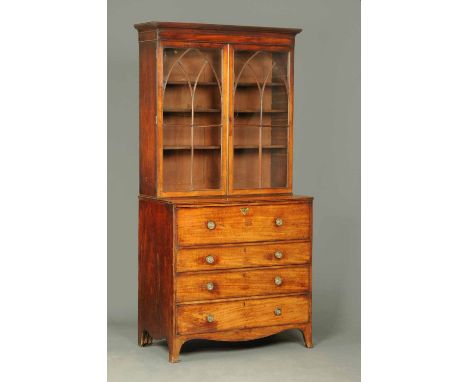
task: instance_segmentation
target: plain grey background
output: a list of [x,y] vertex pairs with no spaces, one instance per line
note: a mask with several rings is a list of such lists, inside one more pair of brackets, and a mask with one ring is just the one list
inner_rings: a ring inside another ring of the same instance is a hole
[[108,320],[111,325],[121,324],[134,325],[137,317],[137,216],[138,176],[138,53],[137,34],[132,24],[151,20],[287,27],[298,27],[304,30],[296,38],[295,73],[295,102],[294,193],[315,196],[314,207],[313,279],[313,323],[316,342],[341,332],[358,339],[360,335],[360,0],[237,0],[135,1],[113,0],[108,2]]

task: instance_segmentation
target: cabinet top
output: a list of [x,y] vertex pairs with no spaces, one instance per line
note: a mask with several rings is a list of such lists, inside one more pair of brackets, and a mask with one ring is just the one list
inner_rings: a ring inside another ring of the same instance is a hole
[[285,34],[290,34],[295,35],[301,32],[303,29],[295,28],[263,27],[257,26],[220,25],[218,24],[193,23],[173,22],[165,22],[152,21],[148,22],[135,24],[134,26],[139,32],[150,31],[160,29],[192,29],[197,30],[220,31],[224,32],[228,31],[241,32],[249,32]]

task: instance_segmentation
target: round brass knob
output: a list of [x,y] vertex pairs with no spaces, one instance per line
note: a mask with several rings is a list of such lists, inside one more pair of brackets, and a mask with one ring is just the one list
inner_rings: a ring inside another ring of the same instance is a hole
[[215,263],[214,262],[214,257],[210,255],[207,255],[205,259],[206,263],[211,264]]
[[212,291],[214,289],[214,285],[213,282],[209,282],[206,284],[207,290]]
[[276,251],[274,255],[276,257],[274,258],[280,259],[284,256],[283,255],[281,251]]
[[280,307],[276,307],[274,311],[274,313],[276,316],[280,316],[282,313],[282,311]]
[[210,231],[211,230],[215,229],[216,225],[217,224],[213,221],[208,221],[207,223],[207,227]]
[[274,280],[275,284],[278,286],[282,284],[282,278],[280,276],[276,276]]
[[275,222],[276,226],[281,226],[283,225],[283,221],[281,217],[280,219],[279,217],[275,219]]
[[212,323],[214,320],[214,316],[210,314],[209,313],[206,317],[207,322]]

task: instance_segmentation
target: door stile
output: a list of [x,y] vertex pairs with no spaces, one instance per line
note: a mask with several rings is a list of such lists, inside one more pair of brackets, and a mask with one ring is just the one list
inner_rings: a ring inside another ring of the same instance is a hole
[[229,55],[230,44],[225,44],[222,50],[222,58],[223,62],[222,67],[222,80],[223,84],[222,105],[222,119],[223,123],[222,130],[221,155],[222,165],[221,182],[224,194],[228,194],[229,168],[229,153],[228,142],[230,142],[229,135],[230,123],[230,53]]
[[156,143],[157,183],[156,187],[157,191],[157,197],[161,197],[163,190],[163,101],[164,103],[163,94],[163,48],[160,42],[158,40],[156,51],[156,87],[157,91],[156,102],[156,121],[155,125],[156,133]]
[[233,48],[231,44],[227,44],[228,56],[228,84],[226,88],[228,92],[228,108],[227,106],[228,114],[227,122],[228,132],[227,136],[228,146],[228,163],[227,167],[228,181],[228,185],[227,190],[228,194],[231,194],[233,189],[233,170],[234,148],[233,135],[234,95],[234,83],[233,79],[234,71],[234,65]]

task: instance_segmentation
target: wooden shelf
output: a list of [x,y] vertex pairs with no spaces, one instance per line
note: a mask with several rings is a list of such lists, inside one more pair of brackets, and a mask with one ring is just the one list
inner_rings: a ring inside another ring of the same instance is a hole
[[[166,129],[177,128],[191,128],[192,126],[191,124],[165,124],[162,126]],[[224,125],[220,124],[210,124],[200,125],[194,124],[196,125],[193,125],[194,128],[220,128]]]
[[[166,86],[187,86],[189,82],[185,81],[171,81],[166,83]],[[242,82],[244,83],[239,83],[238,82],[237,87],[256,87],[258,86],[256,82]],[[197,86],[218,86],[218,82],[197,82]],[[264,86],[269,87],[279,87],[284,86],[284,83],[278,82],[274,82],[272,83],[268,83]],[[191,86],[195,86],[195,82],[190,82]],[[263,84],[259,85],[263,87]]]
[[[238,82],[237,87],[256,87],[258,86],[256,82],[244,82],[243,83],[239,83]],[[266,83],[265,87],[277,87],[284,86],[284,83],[278,82],[273,82],[271,83]],[[263,85],[264,84],[260,84],[261,88]]]
[[248,128],[250,127],[255,128],[262,127],[273,128],[271,129],[278,128],[285,129],[289,128],[289,125],[274,125],[262,124],[264,125],[256,124],[252,124],[234,123],[234,127],[244,128]]
[[[188,145],[181,145],[179,146],[164,146],[163,149],[166,150],[190,150],[192,146]],[[218,150],[222,147],[220,146],[208,146],[196,145],[195,147],[194,145],[194,150]],[[236,145],[235,144],[234,149],[238,150],[253,149],[257,149],[260,147],[257,145]],[[263,144],[262,149],[285,149],[288,147],[285,145],[264,145]]]
[[[177,109],[173,108],[175,109],[164,109],[163,112],[166,113],[190,113],[193,111],[190,109]],[[197,109],[199,110],[194,110],[195,113],[217,113],[221,112],[221,109]]]
[[[235,144],[234,149],[238,150],[249,149],[259,149],[259,145],[236,145]],[[264,145],[263,144],[262,149],[285,149],[288,147],[285,145]]]
[[[166,113],[191,113],[192,111],[191,109],[164,109],[163,112]],[[194,110],[194,113],[217,113],[221,112],[221,109],[196,109],[198,110]],[[263,110],[262,112],[263,114],[278,113],[288,113],[288,110]],[[234,110],[234,113],[255,113],[259,114],[261,110]]]
[[[262,112],[263,114],[276,113],[288,113],[288,110],[263,110]],[[260,113],[260,110],[234,110],[234,113]]]
[[[164,146],[163,149],[166,150],[191,150],[191,146],[189,145],[182,145],[180,146]],[[221,149],[221,146],[206,146],[196,145],[195,147],[194,145],[194,150],[217,150]]]

